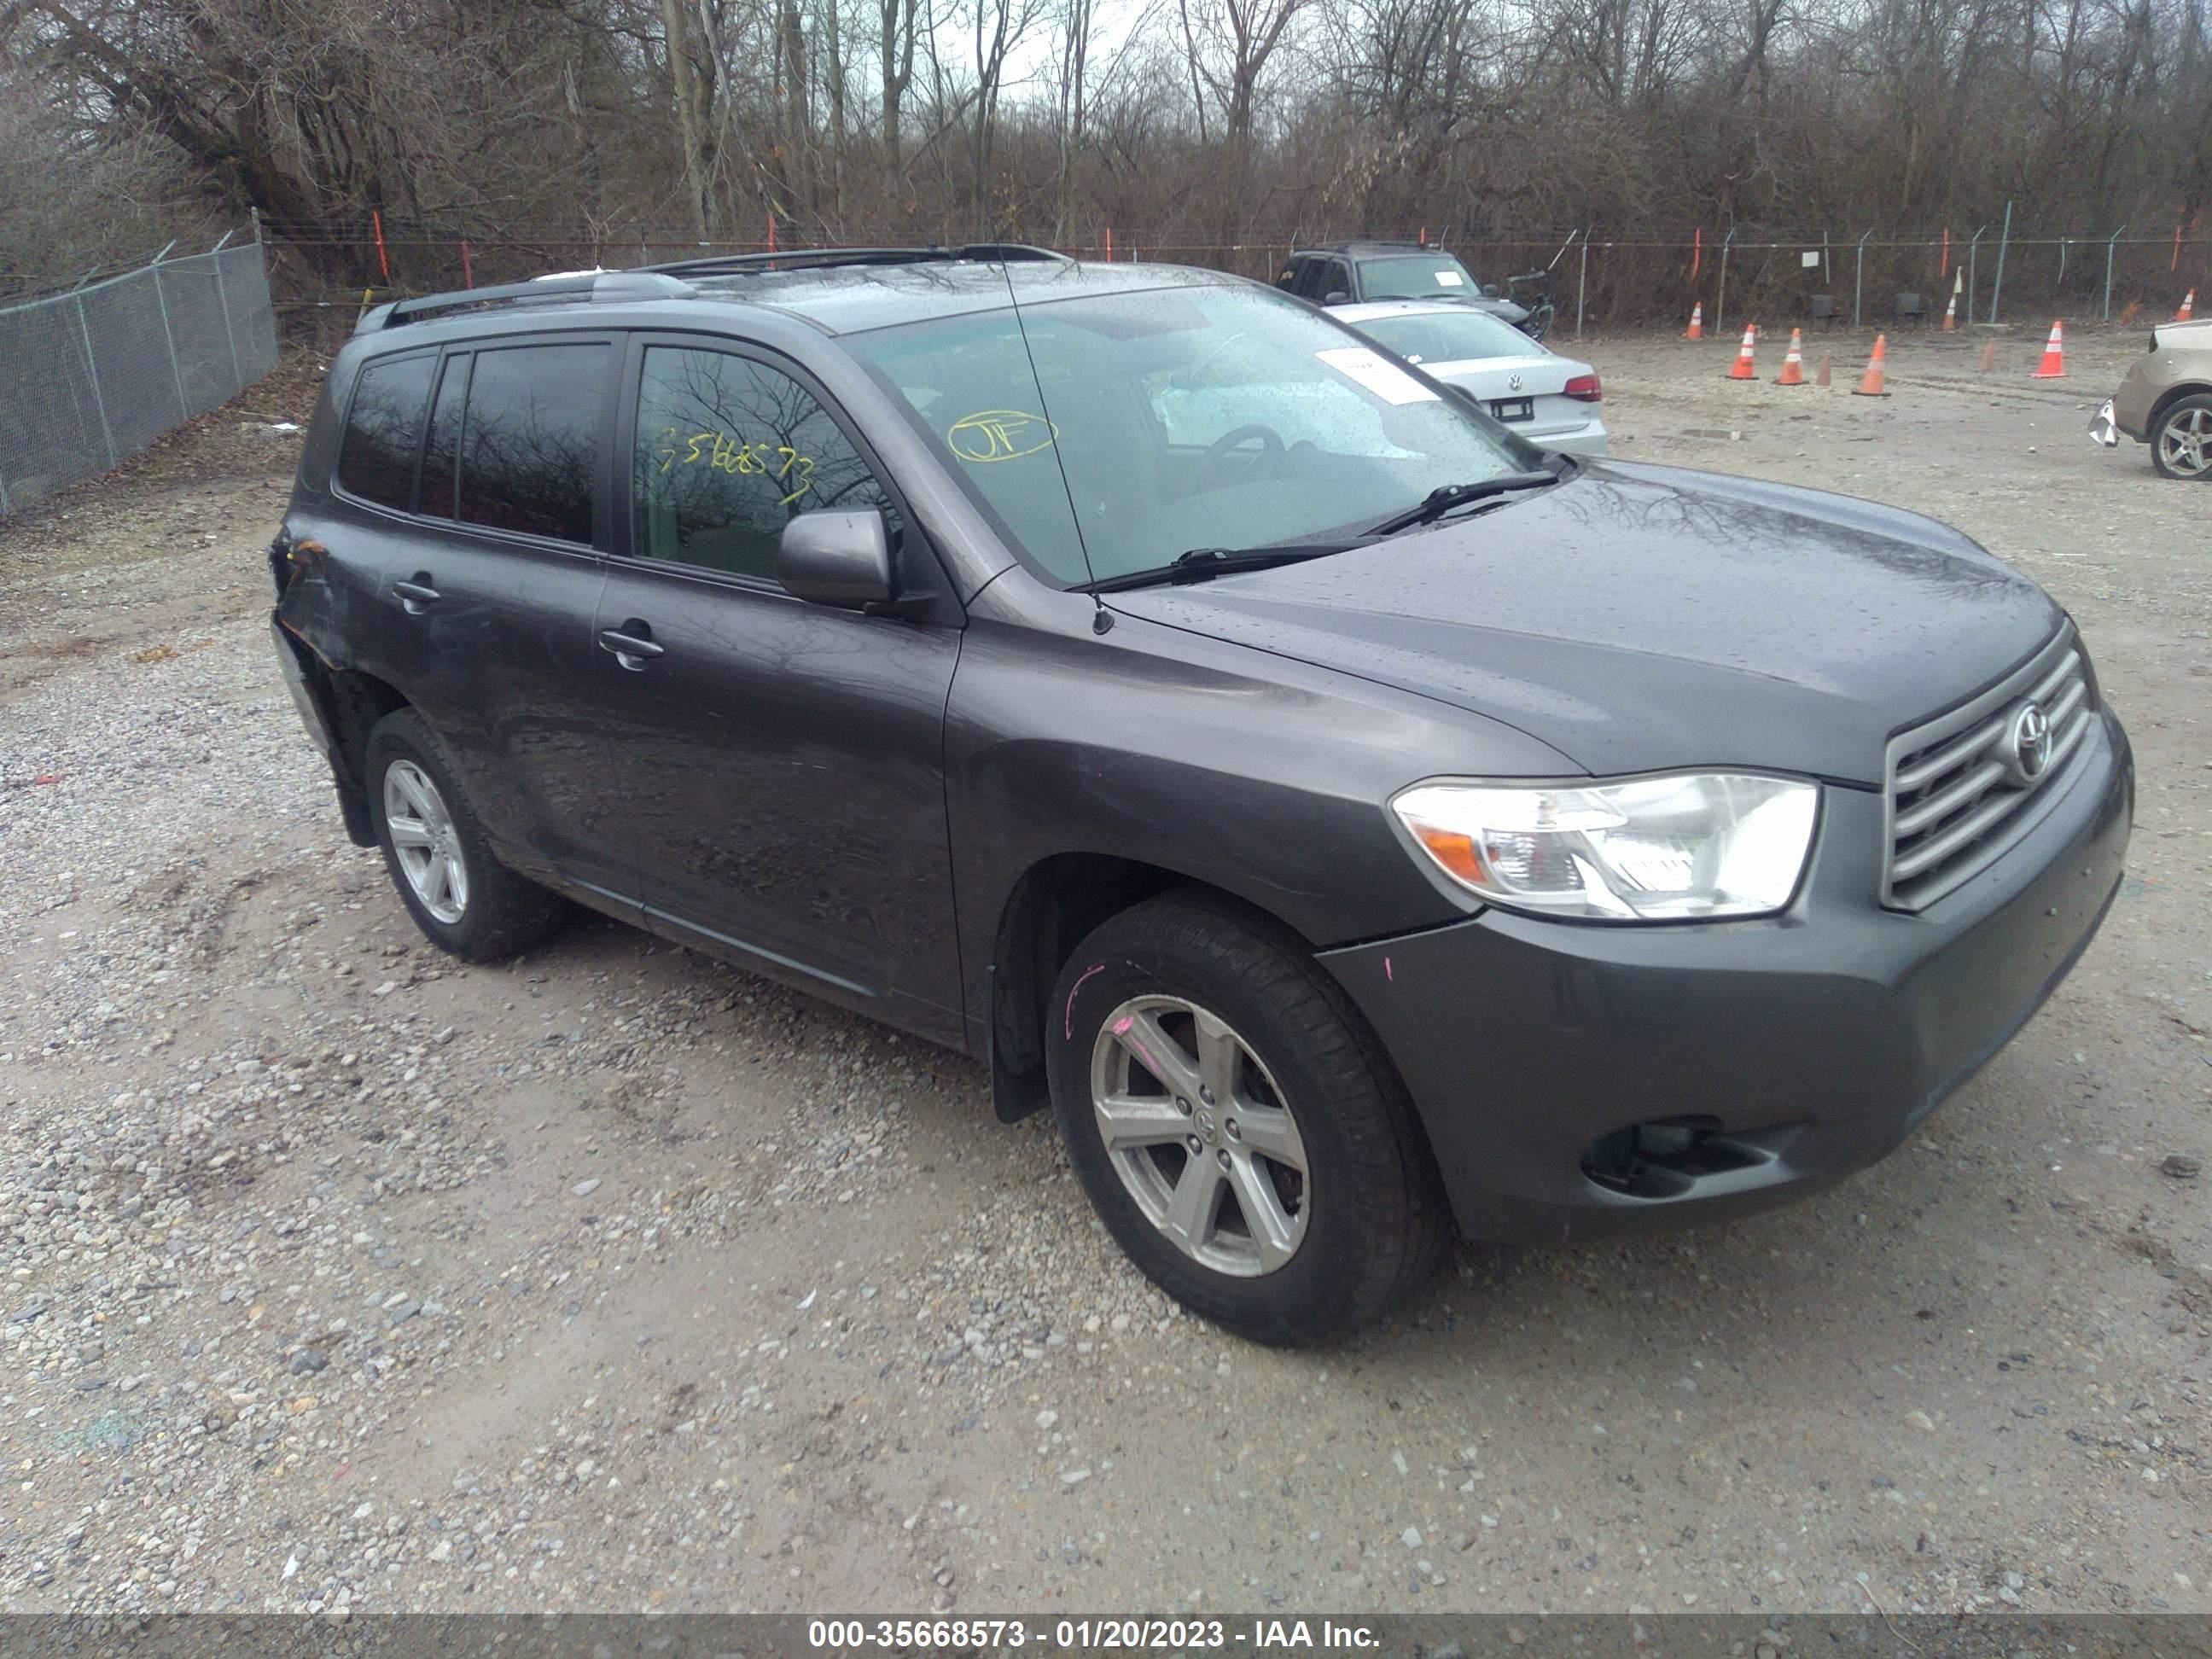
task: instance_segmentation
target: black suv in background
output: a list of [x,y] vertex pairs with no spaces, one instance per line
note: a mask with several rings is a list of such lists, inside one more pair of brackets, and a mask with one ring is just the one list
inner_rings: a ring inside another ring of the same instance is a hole
[[428,939],[479,962],[532,946],[580,903],[981,1059],[1001,1119],[1051,1107],[1088,1194],[1122,1248],[1192,1310],[1262,1341],[1322,1338],[1375,1316],[1419,1282],[1452,1234],[1564,1243],[1617,1229],[1740,1215],[1829,1183],[1882,1156],[2012,1036],[2087,945],[2118,884],[2133,802],[2130,755],[2068,617],[2031,582],[1945,526],[1863,501],[1669,468],[1549,456],[1310,307],[1227,276],[986,249],[712,260],[414,300],[373,312],[334,362],[272,556],[276,652],[358,844],[380,846],[400,899]]
[[1276,288],[1311,302],[1326,306],[1392,300],[1455,301],[1486,312],[1518,327],[1525,325],[1532,313],[1495,288],[1480,283],[1460,258],[1437,247],[1409,242],[1359,241],[1293,250],[1275,280]]

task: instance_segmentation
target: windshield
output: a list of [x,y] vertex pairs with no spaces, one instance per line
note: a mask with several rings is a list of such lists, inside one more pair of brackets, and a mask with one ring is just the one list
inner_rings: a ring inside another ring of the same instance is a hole
[[1515,326],[1485,313],[1456,310],[1376,317],[1352,323],[1353,327],[1410,362],[1434,364],[1488,358],[1543,355],[1546,349]]
[[1481,297],[1480,286],[1465,265],[1455,256],[1437,252],[1425,254],[1364,258],[1359,262],[1363,297],[1367,300],[1451,298],[1465,300]]
[[1019,323],[1012,309],[934,319],[846,338],[849,349],[893,393],[966,489],[1032,563],[1069,586],[1158,567],[1188,550],[1320,539],[1418,503],[1432,489],[1521,471],[1534,464],[1534,452],[1304,305],[1258,286],[1166,289],[1024,305]]

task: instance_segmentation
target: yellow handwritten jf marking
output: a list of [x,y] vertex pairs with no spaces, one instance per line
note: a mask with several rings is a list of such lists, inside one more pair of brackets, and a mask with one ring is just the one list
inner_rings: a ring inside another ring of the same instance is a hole
[[963,460],[979,464],[1009,460],[1036,453],[1053,445],[1058,435],[1057,426],[1037,415],[1015,410],[987,410],[969,415],[949,428],[946,436],[951,449]]

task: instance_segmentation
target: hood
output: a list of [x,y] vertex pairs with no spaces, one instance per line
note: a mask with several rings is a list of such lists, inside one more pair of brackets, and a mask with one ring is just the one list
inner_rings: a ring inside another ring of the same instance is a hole
[[1193,585],[1114,593],[1107,603],[1128,614],[1316,664],[1452,703],[1524,731],[1598,775],[1684,767],[1743,766],[1879,786],[1888,736],[1960,701],[2025,659],[2061,626],[2063,612],[2035,585],[1950,529],[1925,518],[1847,497],[1671,467],[1587,463],[1575,477],[1468,520],[1311,562]]

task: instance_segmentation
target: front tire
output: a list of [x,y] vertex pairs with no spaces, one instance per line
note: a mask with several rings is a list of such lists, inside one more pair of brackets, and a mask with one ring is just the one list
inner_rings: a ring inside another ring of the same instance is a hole
[[2176,400],[2162,412],[2149,437],[2154,467],[2161,477],[2184,481],[2212,482],[2212,395],[2195,394]]
[[505,958],[540,942],[558,928],[568,913],[564,900],[499,864],[440,744],[413,709],[403,708],[383,717],[370,732],[367,748],[368,793],[376,836],[394,886],[414,921],[430,941],[464,961],[485,962]]
[[1449,1218],[1432,1158],[1401,1084],[1373,1036],[1308,952],[1261,918],[1208,895],[1155,897],[1100,925],[1064,966],[1048,1011],[1048,1062],[1054,1105],[1076,1170],[1101,1218],[1136,1266],[1186,1307],[1242,1337],[1279,1346],[1327,1341],[1380,1317],[1431,1274],[1450,1243]]

